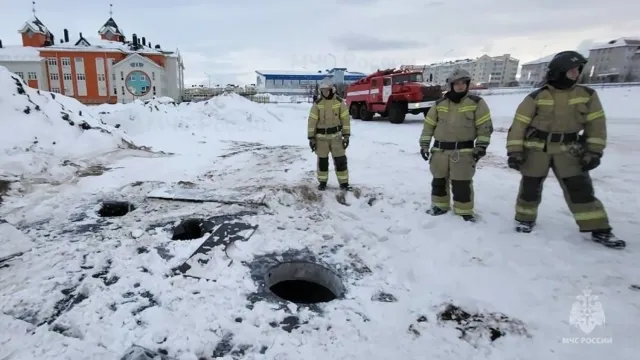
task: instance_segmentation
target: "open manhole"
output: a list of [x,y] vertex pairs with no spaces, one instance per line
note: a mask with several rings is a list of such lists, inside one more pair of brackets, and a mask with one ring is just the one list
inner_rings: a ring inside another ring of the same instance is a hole
[[190,218],[182,221],[179,225],[174,228],[173,231],[172,240],[189,240],[198,239],[204,236],[206,232],[203,226],[203,219]]
[[123,216],[132,211],[136,209],[131,203],[124,201],[106,201],[101,204],[100,210],[99,208],[98,215],[101,217],[119,217]]
[[329,269],[320,265],[308,262],[284,262],[270,269],[266,275],[265,283],[267,288],[274,294],[280,298],[298,304],[312,304],[332,301],[342,296],[345,290],[340,278],[333,272]]

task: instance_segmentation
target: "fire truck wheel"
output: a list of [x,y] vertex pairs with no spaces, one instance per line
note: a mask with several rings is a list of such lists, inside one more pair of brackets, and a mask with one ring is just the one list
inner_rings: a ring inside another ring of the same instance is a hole
[[360,107],[360,118],[365,121],[369,121],[372,120],[375,114],[375,113],[368,111],[366,105],[364,105]]
[[354,119],[360,119],[360,108],[358,104],[354,103],[352,103],[350,107],[350,116]]
[[398,124],[403,123],[405,119],[406,113],[406,104],[400,103],[393,103],[390,105],[389,112],[389,120],[391,123]]

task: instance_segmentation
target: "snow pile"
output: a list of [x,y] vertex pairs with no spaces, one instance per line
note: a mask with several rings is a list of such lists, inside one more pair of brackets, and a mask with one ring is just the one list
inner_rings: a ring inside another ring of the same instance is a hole
[[0,65],[0,151],[0,179],[14,179],[20,177],[43,177],[50,178],[75,172],[75,168],[71,165],[120,148],[128,148],[133,146],[131,140],[115,128],[106,125],[91,115],[88,108],[74,99],[57,94],[29,88],[21,78]]
[[221,132],[241,132],[250,129],[267,131],[277,124],[281,124],[281,119],[275,115],[264,105],[249,100],[237,94],[230,93],[215,97],[205,102],[175,104],[173,101],[166,101],[161,98],[144,101],[135,101],[127,104],[108,107],[104,106],[93,108],[94,113],[109,125],[121,127],[128,135],[139,135],[151,132],[185,130],[196,132],[203,130],[209,132],[213,130]]

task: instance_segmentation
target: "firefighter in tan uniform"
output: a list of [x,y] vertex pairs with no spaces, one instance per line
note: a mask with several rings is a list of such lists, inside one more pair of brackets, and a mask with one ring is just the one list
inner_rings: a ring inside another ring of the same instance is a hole
[[[429,161],[432,177],[431,208],[426,212],[435,216],[444,214],[450,210],[449,186],[453,195],[453,212],[467,221],[475,222],[474,209],[474,194],[472,180],[475,173],[477,160],[485,156],[493,129],[490,111],[486,102],[478,96],[468,94],[471,77],[467,71],[457,68],[447,79],[450,89],[428,112],[425,117],[423,130],[420,139],[421,155],[425,161]],[[435,141],[430,149],[432,136]]]
[[336,95],[334,86],[329,79],[325,79],[319,88],[320,96],[314,101],[308,117],[308,131],[307,135],[311,150],[317,154],[317,178],[319,182],[318,190],[326,190],[329,174],[329,155],[332,155],[336,174],[341,190],[350,190],[347,162],[346,151],[349,144],[350,130],[350,119],[349,112],[343,100]]
[[551,167],[563,191],[565,199],[581,232],[590,232],[593,240],[611,248],[624,248],[627,244],[614,236],[603,204],[594,195],[594,191],[589,172],[599,166],[607,138],[605,113],[595,90],[576,83],[587,61],[582,55],[574,51],[565,51],[558,54],[551,60],[546,77],[546,85],[525,97],[518,107],[507,137],[508,167],[520,171],[522,176],[515,209],[516,231],[524,233],[531,232],[535,224],[544,181]]

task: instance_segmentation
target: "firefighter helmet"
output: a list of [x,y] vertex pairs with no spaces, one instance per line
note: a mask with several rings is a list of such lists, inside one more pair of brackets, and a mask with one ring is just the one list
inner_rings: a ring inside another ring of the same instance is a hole
[[574,68],[578,68],[581,70],[587,62],[587,60],[584,56],[579,53],[575,51],[562,51],[555,55],[550,62],[548,66],[548,70],[550,73],[561,74],[565,73],[570,70]]
[[447,79],[447,83],[451,84],[457,81],[470,81],[471,77],[468,71],[467,71],[463,69],[455,69],[448,77]]
[[334,85],[330,78],[325,78],[322,82],[319,87],[319,89],[333,89],[334,87]]

